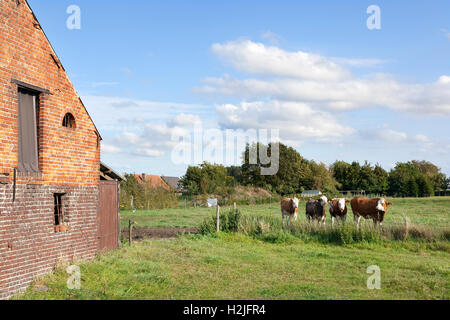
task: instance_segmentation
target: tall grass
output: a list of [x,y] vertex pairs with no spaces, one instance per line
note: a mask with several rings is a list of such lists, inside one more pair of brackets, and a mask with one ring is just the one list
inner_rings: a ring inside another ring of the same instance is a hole
[[[371,223],[361,224],[359,231],[354,223],[350,222],[344,225],[332,226],[328,225],[324,226],[316,223],[302,222],[291,222],[289,226],[284,225],[279,217],[269,217],[250,214],[242,215],[239,211],[231,209],[223,212],[220,218],[220,230],[223,232],[238,232],[268,242],[276,243],[285,242],[292,242],[300,239],[305,242],[313,241],[323,243],[348,244],[359,243],[363,242],[368,243],[380,243],[384,241],[398,241],[417,240],[430,242],[443,240],[450,241],[450,230],[448,227],[440,228],[435,228],[413,224],[405,217],[405,224],[399,224],[385,225],[381,227],[375,227]],[[216,232],[216,216],[203,220],[199,228],[199,232],[204,235],[211,234]]]

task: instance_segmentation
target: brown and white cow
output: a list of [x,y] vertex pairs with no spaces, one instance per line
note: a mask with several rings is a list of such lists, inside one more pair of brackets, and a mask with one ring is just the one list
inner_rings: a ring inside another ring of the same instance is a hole
[[388,207],[392,205],[392,203],[387,201],[383,198],[372,198],[374,199],[356,197],[351,200],[351,205],[354,216],[354,219],[359,229],[360,218],[363,217],[366,219],[372,219],[376,227],[378,221],[381,227],[385,216],[388,209]]
[[306,203],[306,217],[309,222],[312,220],[318,220],[319,224],[321,223],[326,224],[326,208],[328,200],[326,196],[322,196],[319,200],[315,200],[311,199]]
[[339,218],[341,221],[343,226],[345,222],[347,214],[347,204],[351,202],[350,201],[345,199],[346,198],[336,198],[329,201],[330,206],[329,210],[331,217],[332,222],[332,226],[334,225],[334,221]]
[[291,218],[292,217],[294,217],[294,221],[297,221],[298,215],[298,213],[299,199],[295,197],[293,199],[289,198],[284,198],[281,202],[281,206],[282,220],[283,222],[286,216],[287,224],[288,226]]

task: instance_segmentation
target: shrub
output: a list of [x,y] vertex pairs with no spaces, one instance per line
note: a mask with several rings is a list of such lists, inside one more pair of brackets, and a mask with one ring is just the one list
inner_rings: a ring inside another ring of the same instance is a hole
[[[278,217],[270,217],[253,215],[249,214],[245,215],[241,215],[239,211],[229,210],[221,216],[220,230],[223,232],[238,232],[260,240],[275,243],[290,242],[295,238],[307,242],[314,241],[322,243],[332,243],[346,245],[360,243],[379,243],[386,240],[403,241],[410,239],[422,241],[432,242],[440,240],[449,240],[450,236],[450,232],[449,228],[435,229],[421,225],[412,225],[406,217],[404,224],[376,227],[370,225],[361,225],[359,231],[354,224],[349,223],[344,226],[333,227],[329,226],[318,226],[317,223],[299,222],[291,222],[290,226],[286,227]],[[204,220],[199,228],[201,234],[210,234],[216,232],[216,216]]]

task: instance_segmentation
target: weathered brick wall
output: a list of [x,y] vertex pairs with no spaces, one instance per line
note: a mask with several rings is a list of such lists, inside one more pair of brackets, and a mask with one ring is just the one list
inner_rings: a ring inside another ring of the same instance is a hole
[[[100,154],[100,146],[97,139],[96,128],[74,89],[64,69],[53,60],[52,55],[57,59],[56,55],[27,4],[24,0],[0,0],[0,299],[6,298],[23,289],[35,278],[52,270],[59,260],[86,259],[94,257],[97,251],[97,219]],[[17,178],[16,199],[13,203],[13,170],[18,167],[18,87],[11,79],[20,81],[49,90],[50,94],[40,94],[39,131],[39,167],[40,173],[36,176],[22,177]],[[67,193],[64,203],[66,216],[71,229],[66,232],[55,233],[54,224],[54,193]],[[68,112],[72,113],[76,120],[76,129],[69,129],[62,126],[63,117]]]
[[[0,0],[0,160],[0,173],[12,175],[12,170],[18,166],[18,86],[10,81],[14,79],[49,90],[50,94],[40,94],[39,145],[39,166],[42,176],[38,179],[34,179],[33,183],[47,184],[80,185],[98,185],[99,171],[100,148],[97,144],[96,128],[78,97],[64,69],[56,64],[51,55],[56,55],[28,6],[23,0],[17,6],[17,0]],[[76,129],[69,129],[62,126],[63,117],[68,112],[72,113],[76,120]]]
[[[17,187],[16,199],[13,203],[13,186],[0,184],[0,299],[5,299],[25,288],[37,277],[51,271],[61,261],[67,262],[95,258],[98,243],[97,234],[97,216],[98,188],[94,186],[79,187],[71,186],[21,185]],[[66,232],[55,233],[54,218],[54,193],[66,193],[64,200],[64,208],[66,221],[70,227],[70,231]]]

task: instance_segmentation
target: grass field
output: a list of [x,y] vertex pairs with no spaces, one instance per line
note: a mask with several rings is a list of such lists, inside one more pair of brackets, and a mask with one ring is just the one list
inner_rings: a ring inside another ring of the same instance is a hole
[[[385,224],[394,223],[401,223],[404,215],[408,216],[412,223],[418,224],[422,224],[435,227],[448,227],[450,224],[450,197],[436,197],[432,198],[403,198],[387,199],[394,203],[389,209],[385,219]],[[121,211],[121,223],[122,227],[127,226],[130,219],[137,222],[139,227],[176,228],[197,227],[205,218],[215,214],[215,208],[190,208],[186,209],[182,207],[183,208],[144,211],[138,211],[134,213],[131,211]],[[246,206],[238,207],[243,214],[255,214],[263,216],[272,216],[281,217],[280,206],[277,202],[273,204]],[[300,221],[306,221],[305,214],[305,201],[301,201],[299,211],[299,217]],[[350,205],[348,207],[349,211],[347,221],[352,221],[353,217]],[[327,223],[331,222],[329,215]]]
[[[450,245],[448,241],[386,241],[379,243],[362,242],[348,245],[326,244],[294,238],[284,243],[271,243],[238,233],[234,234],[220,233],[212,236],[186,235],[173,240],[149,240],[99,256],[96,261],[79,263],[82,274],[82,290],[71,291],[66,288],[67,275],[64,268],[57,269],[54,274],[38,280],[20,299],[450,299]],[[394,203],[387,215],[386,224],[402,221],[404,213],[415,223],[436,227],[448,226],[450,215],[450,197],[422,199],[391,199]],[[138,221],[138,226],[159,227],[195,227],[205,218],[213,214],[214,210],[205,208],[187,211],[183,209],[163,210],[146,213],[122,213],[123,220],[133,219]],[[242,214],[254,214],[280,217],[278,205],[240,207]],[[381,290],[368,290],[366,283],[369,276],[365,270],[373,264],[381,268]],[[41,286],[49,287],[47,292],[33,290]]]

